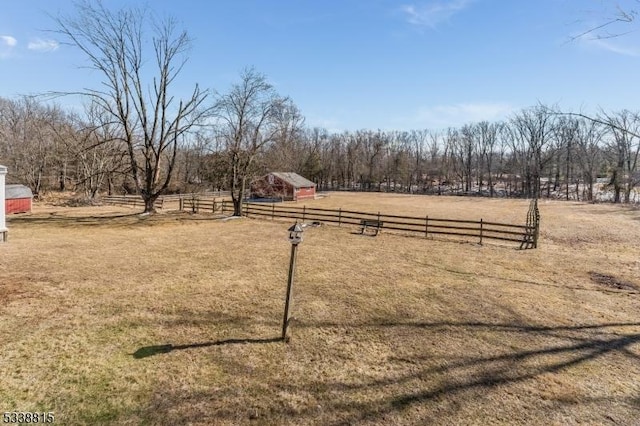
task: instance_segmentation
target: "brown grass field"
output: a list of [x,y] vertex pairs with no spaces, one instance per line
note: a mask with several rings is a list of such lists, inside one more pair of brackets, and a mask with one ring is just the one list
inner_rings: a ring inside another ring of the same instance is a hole
[[[517,250],[517,245],[479,244],[380,233],[378,237],[358,236],[355,228],[328,226],[307,229],[299,250],[290,344],[279,341],[290,246],[286,238],[291,221],[244,219],[225,221],[215,216],[172,212],[142,217],[129,208],[36,206],[33,213],[9,217],[9,242],[0,246],[0,411],[54,412],[56,424],[197,425],[277,424],[518,425],[636,425],[640,423],[640,211],[629,207],[541,201],[541,236],[538,250]],[[528,201],[374,194],[334,193],[306,204],[368,211],[524,223]]]

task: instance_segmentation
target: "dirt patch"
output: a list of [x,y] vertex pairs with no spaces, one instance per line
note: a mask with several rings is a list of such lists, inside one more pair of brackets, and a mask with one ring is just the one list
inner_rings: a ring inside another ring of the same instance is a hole
[[591,280],[597,284],[610,288],[618,289],[620,290],[635,291],[639,290],[637,285],[628,281],[622,280],[612,275],[599,273],[592,271],[589,273]]
[[34,298],[41,294],[27,287],[23,282],[13,281],[10,279],[5,282],[0,283],[0,299],[5,304],[19,299]]

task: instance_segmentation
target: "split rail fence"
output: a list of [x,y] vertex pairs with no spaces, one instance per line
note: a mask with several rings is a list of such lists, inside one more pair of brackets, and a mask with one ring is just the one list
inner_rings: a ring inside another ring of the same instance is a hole
[[[218,191],[214,192],[179,194],[164,195],[158,198],[154,205],[156,209],[163,210],[183,210],[183,204],[186,200],[190,205],[199,202],[200,200],[212,202],[219,198],[230,197],[230,192],[226,191]],[[144,200],[138,195],[116,195],[102,198],[104,203],[114,205],[119,205],[137,208],[144,208]]]
[[[518,225],[481,220],[466,220],[446,219],[427,216],[407,216],[360,212],[351,210],[314,208],[260,203],[243,203],[242,211],[243,215],[250,218],[291,219],[304,222],[315,222],[335,224],[339,226],[360,226],[365,221],[377,221],[381,223],[380,229],[429,237],[438,236],[450,236],[474,240],[481,244],[486,240],[520,243],[520,249],[537,248],[540,217],[536,200],[532,200],[525,225]],[[218,200],[214,197],[200,197],[184,196],[179,199],[179,210],[201,213],[233,214],[233,205],[230,200],[222,199]],[[143,206],[142,200],[138,199],[132,206]],[[164,203],[161,198],[157,203]],[[134,203],[128,199],[126,203]]]

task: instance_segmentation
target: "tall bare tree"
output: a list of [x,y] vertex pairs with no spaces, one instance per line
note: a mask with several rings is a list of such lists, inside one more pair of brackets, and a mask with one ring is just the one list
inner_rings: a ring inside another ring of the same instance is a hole
[[597,176],[603,160],[603,151],[600,145],[604,133],[603,126],[593,121],[583,119],[579,119],[578,136],[577,140],[578,156],[578,162],[586,187],[583,197],[590,201],[594,201],[594,185],[596,182]]
[[255,172],[256,160],[258,156],[268,144],[273,142],[281,129],[276,124],[276,120],[284,104],[289,103],[289,99],[280,97],[264,75],[251,68],[244,70],[241,74],[240,82],[233,85],[229,92],[219,97],[214,107],[215,115],[218,121],[217,130],[217,136],[220,142],[220,146],[227,158],[229,185],[234,206],[234,215],[240,216],[242,212],[242,204],[248,181]]
[[[494,196],[493,164],[495,155],[496,155],[495,150],[502,124],[498,123],[490,123],[486,121],[483,121],[478,124],[478,128],[480,133],[480,156],[484,158],[482,162],[486,168],[487,172],[487,184],[489,188],[489,192],[490,198]],[[480,177],[480,191],[482,189],[482,177]],[[480,176],[484,174],[480,171]]]
[[190,40],[186,31],[178,31],[175,20],[170,18],[159,22],[145,10],[126,8],[114,11],[107,8],[102,1],[87,1],[76,3],[77,13],[74,17],[57,17],[58,31],[69,43],[82,51],[88,59],[89,67],[98,71],[103,77],[101,87],[97,89],[84,89],[78,93],[87,97],[107,113],[113,123],[118,125],[122,140],[127,146],[131,175],[138,191],[145,201],[145,212],[153,212],[156,199],[165,191],[171,180],[181,138],[197,123],[204,113],[200,107],[208,94],[197,85],[186,99],[177,99],[174,93],[174,85],[187,60],[186,54],[190,46]]

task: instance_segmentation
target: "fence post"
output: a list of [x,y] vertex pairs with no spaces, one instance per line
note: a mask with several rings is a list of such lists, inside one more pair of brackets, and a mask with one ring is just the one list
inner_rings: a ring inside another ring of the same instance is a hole
[[428,238],[428,221],[429,219],[427,214],[425,221],[425,238]]
[[179,202],[179,211],[183,211],[184,207],[183,197],[181,196],[180,195]]
[[272,220],[274,220],[275,214],[275,203],[272,203]]
[[341,225],[341,208],[339,208],[338,223],[339,228]]
[[535,211],[536,215],[536,231],[535,236],[533,242],[533,248],[537,249],[538,247],[538,237],[540,233],[540,210],[538,210],[538,200],[536,197],[536,207]]
[[482,245],[483,239],[483,220],[481,217],[480,222],[480,245]]
[[164,200],[165,202],[164,196],[161,200],[161,204],[160,209],[163,210],[164,210]]
[[307,205],[303,206],[303,210],[302,221],[303,222],[305,221],[306,211],[306,206]]
[[535,226],[533,240],[533,248],[537,250],[537,246],[539,234],[539,224],[540,220],[539,211],[537,205],[537,201],[536,199],[535,208]]
[[212,206],[212,213],[215,213],[215,205],[216,201],[215,197],[213,197]]
[[245,210],[244,214],[247,218],[248,216],[248,203],[244,202],[244,200],[240,200],[241,203],[244,203]]

